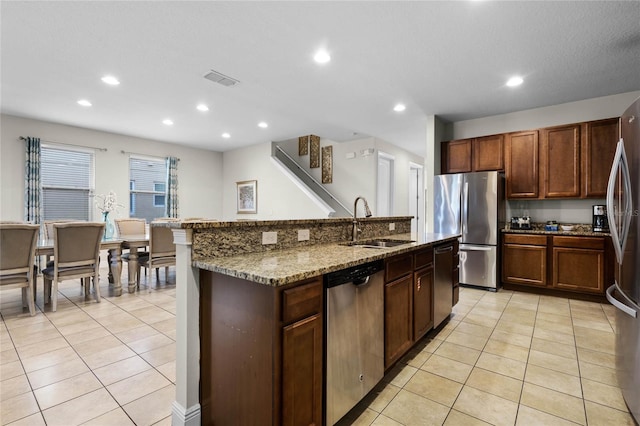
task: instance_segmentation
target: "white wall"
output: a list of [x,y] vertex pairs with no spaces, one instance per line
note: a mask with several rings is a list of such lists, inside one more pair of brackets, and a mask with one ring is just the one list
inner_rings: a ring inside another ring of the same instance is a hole
[[[179,209],[181,217],[197,217],[220,218],[222,214],[222,153],[192,148],[150,140],[18,117],[2,114],[0,118],[0,216],[1,220],[24,220],[24,181],[25,147],[24,142],[19,140],[20,136],[40,137],[42,142],[54,142],[102,148],[108,148],[106,152],[95,150],[95,190],[97,194],[103,194],[113,190],[117,194],[119,203],[124,205],[116,217],[127,217],[129,210],[129,155],[121,154],[122,150],[158,157],[175,156],[180,158],[178,169],[178,183]],[[100,219],[95,210],[93,220]]]
[[[620,116],[632,102],[640,96],[640,91],[626,93],[522,111],[478,119],[456,122],[451,125],[453,133],[451,139],[459,139],[560,125],[602,119]],[[535,200],[519,201],[513,200],[507,202],[507,218],[518,216],[528,213],[534,222],[545,222],[549,220],[556,220],[561,223],[591,223],[591,205],[596,204],[604,204],[604,200],[598,199],[590,199],[584,200],[568,199],[566,200]]]
[[[224,211],[223,216],[225,220],[246,219],[270,220],[319,218],[327,217],[324,211],[306,196],[302,190],[285,176],[271,159],[271,142],[224,152]],[[320,138],[320,147],[333,145],[333,183],[324,184],[328,191],[344,204],[347,209],[352,210],[355,198],[360,195],[366,198],[375,217],[377,169],[378,165],[377,150],[381,150],[395,157],[394,176],[395,183],[394,216],[406,216],[409,211],[409,162],[422,164],[422,158],[383,141],[371,137],[349,142],[338,142]],[[258,179],[258,214],[236,214],[236,182]],[[322,167],[312,169],[308,168],[309,156],[298,157],[297,140],[282,144],[282,148],[305,168],[320,183]],[[370,155],[362,155],[362,151],[370,147],[374,152]],[[355,158],[347,158],[347,153],[355,153]]]
[[620,116],[632,102],[640,96],[640,91],[626,93],[533,109],[471,120],[461,121],[453,123],[453,139],[461,139],[517,131],[602,119]]
[[[302,190],[285,175],[271,158],[271,142],[223,152],[223,177],[222,220],[246,219],[263,220],[314,218],[328,217],[311,199],[306,196]],[[236,193],[236,181],[257,180],[257,214],[237,214]]]

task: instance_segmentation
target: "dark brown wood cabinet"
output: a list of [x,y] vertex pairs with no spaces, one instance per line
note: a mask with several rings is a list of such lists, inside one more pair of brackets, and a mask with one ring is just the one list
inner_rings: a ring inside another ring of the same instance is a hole
[[508,233],[504,235],[502,247],[503,252],[502,281],[506,289],[519,290],[536,287],[544,294],[557,295],[602,301],[606,282],[614,282],[615,258],[610,237],[601,236],[541,235]]
[[604,294],[605,264],[605,240],[601,237],[586,237],[552,236],[553,247],[552,251],[553,261],[552,265],[553,275],[552,286],[558,289],[599,294]]
[[506,198],[539,198],[539,163],[538,158],[539,152],[538,131],[534,130],[507,134],[505,147]]
[[201,326],[201,351],[200,360],[201,370],[200,393],[202,412],[202,424],[322,425],[323,339],[323,285],[321,277],[282,287],[272,287],[208,271],[200,270]]
[[493,135],[475,138],[448,141],[441,143],[441,173],[445,174],[450,173],[458,173],[483,171],[504,170],[504,134]]
[[414,273],[413,308],[414,313],[413,324],[413,340],[416,341],[423,337],[433,326],[433,286],[434,272],[433,265],[429,267],[423,268]]
[[460,140],[454,140],[441,143],[441,173],[463,173],[472,171],[472,139],[464,139]]
[[503,254],[502,277],[504,283],[541,287],[547,287],[547,237],[543,235],[505,234],[503,242]]
[[542,198],[570,198],[580,197],[581,193],[580,179],[581,175],[580,168],[581,124],[576,124],[540,129],[541,146],[540,165],[542,192]]
[[413,343],[413,278],[409,270],[409,274],[404,277],[385,284],[384,297],[385,321],[385,368],[389,367],[397,361],[406,353]]
[[585,129],[582,140],[582,157],[583,195],[587,198],[604,198],[606,195],[608,180],[615,153],[616,146],[619,139],[619,118],[612,118],[610,119],[592,121],[585,124]]

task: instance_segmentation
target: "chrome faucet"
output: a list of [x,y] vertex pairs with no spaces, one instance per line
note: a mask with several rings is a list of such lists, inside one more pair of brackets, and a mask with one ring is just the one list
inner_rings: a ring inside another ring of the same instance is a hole
[[365,217],[371,217],[372,215],[371,211],[365,198],[359,195],[354,202],[353,222],[352,237],[352,241],[357,241],[357,235],[360,230],[358,229],[357,212],[357,205],[359,200],[362,200],[364,203],[365,213]]

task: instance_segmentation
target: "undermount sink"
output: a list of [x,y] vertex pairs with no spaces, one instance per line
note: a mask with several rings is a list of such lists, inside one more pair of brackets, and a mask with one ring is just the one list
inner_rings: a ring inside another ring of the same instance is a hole
[[416,241],[412,240],[406,240],[384,239],[370,239],[372,240],[353,241],[344,243],[344,245],[357,247],[372,248],[389,248],[411,243]]

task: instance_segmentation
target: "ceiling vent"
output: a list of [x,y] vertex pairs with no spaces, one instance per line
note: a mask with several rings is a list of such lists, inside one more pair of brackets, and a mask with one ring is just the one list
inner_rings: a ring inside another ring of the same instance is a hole
[[239,81],[213,70],[210,71],[203,77],[209,80],[227,87],[233,86],[239,82]]

